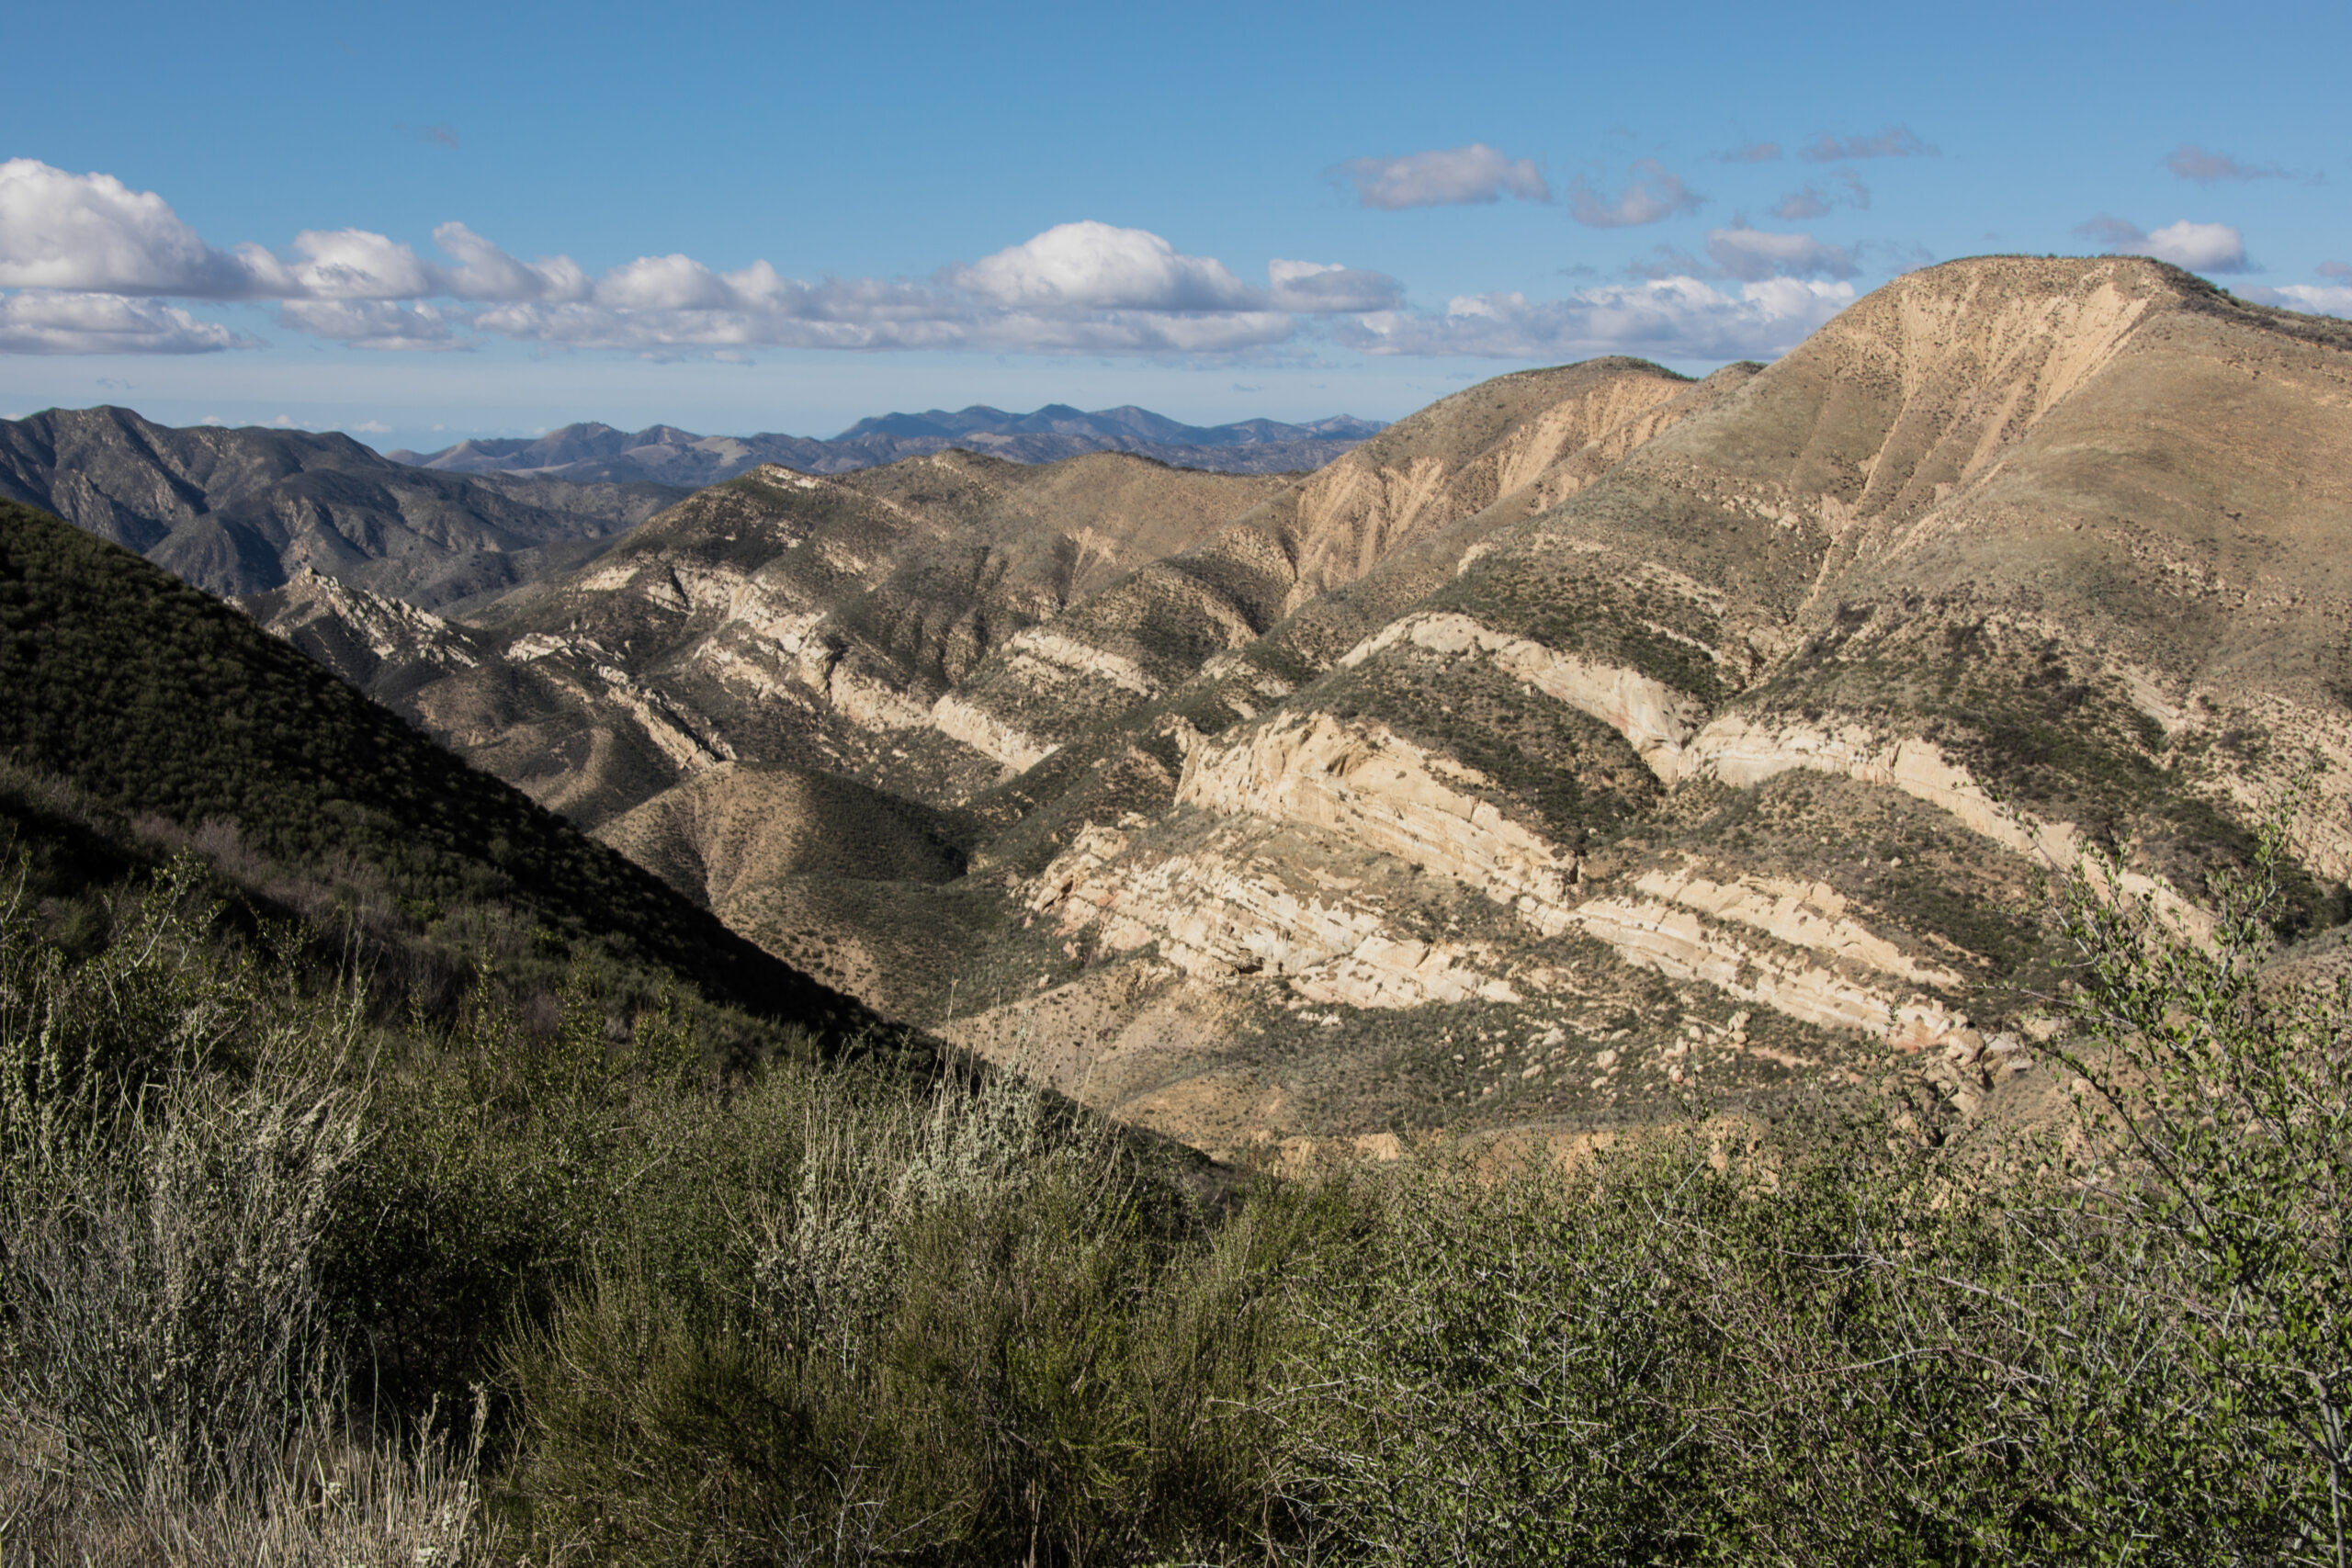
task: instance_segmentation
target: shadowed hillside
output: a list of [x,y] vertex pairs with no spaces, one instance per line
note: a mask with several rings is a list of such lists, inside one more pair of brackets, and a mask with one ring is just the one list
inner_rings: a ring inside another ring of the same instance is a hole
[[410,928],[424,931],[482,908],[512,908],[556,948],[574,947],[686,976],[714,998],[786,1019],[852,1025],[863,1010],[752,947],[634,864],[584,837],[511,787],[469,767],[235,612],[120,549],[28,508],[0,502],[0,754],[16,769],[64,781],[98,807],[134,818],[151,817],[364,893],[372,884]]

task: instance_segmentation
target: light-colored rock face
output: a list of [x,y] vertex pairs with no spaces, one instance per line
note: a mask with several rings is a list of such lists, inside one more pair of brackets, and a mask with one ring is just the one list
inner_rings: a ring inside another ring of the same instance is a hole
[[[1696,980],[1821,1028],[1860,1031],[1915,1050],[1968,1023],[1964,1015],[1916,987],[1959,992],[1967,982],[1950,968],[1914,957],[1883,935],[1849,918],[1849,900],[1826,884],[1758,877],[1709,878],[1689,866],[1652,869],[1636,877],[1631,893],[1589,899],[1573,912],[1577,926],[1617,950],[1626,962],[1686,980]],[[1774,939],[1761,944],[1729,925]]]
[[1491,630],[1462,614],[1410,615],[1374,634],[1341,658],[1340,667],[1351,668],[1405,641],[1443,655],[1477,652],[1521,683],[1615,728],[1659,775],[1670,784],[1679,772],[1682,748],[1705,718],[1703,705],[1688,694],[1629,669],[1595,663],[1524,638]]
[[1711,776],[1736,787],[1749,787],[1794,769],[1808,769],[1894,788],[1946,811],[1972,831],[2013,852],[2071,859],[2077,843],[2070,829],[2055,829],[1997,801],[1963,768],[1949,761],[1936,744],[1918,739],[1887,739],[1859,724],[1832,728],[1809,723],[1760,723],[1742,715],[1728,715],[1709,724],[1676,759],[1676,773],[1681,777]]
[[1634,880],[1635,890],[1648,897],[1679,904],[1716,919],[1735,920],[1794,947],[1807,949],[1851,966],[1857,965],[1904,981],[1956,991],[1966,982],[1951,969],[1913,958],[1882,936],[1846,918],[1850,900],[1825,882],[1796,883],[1783,878],[1741,876],[1724,881],[1712,880],[1688,866],[1678,871],[1650,870]]
[[[1889,446],[1899,450],[1931,432],[1938,443],[1962,442],[1954,478],[1962,484],[1996,461],[1998,453],[2111,363],[2157,296],[2130,284],[2138,269],[2128,262],[2089,270],[2062,288],[2016,288],[2002,270],[1993,268],[1898,284],[1844,313],[1808,343],[1805,352],[1837,362],[1845,375],[1865,367],[1894,378],[1898,391]],[[1864,510],[1892,502],[1909,475],[1874,473],[1860,502]]]
[[1153,695],[1158,689],[1136,660],[1094,648],[1046,627],[1034,627],[1015,635],[1008,645],[1011,662],[1053,682],[1066,672],[1098,678],[1121,691],[1143,699]]
[[1374,724],[1345,724],[1326,714],[1296,715],[1249,728],[1237,743],[1199,746],[1187,759],[1176,803],[1227,816],[1247,815],[1322,829],[1348,841],[1454,879],[1514,909],[1532,928],[1547,934],[1564,928],[1565,909],[1577,869],[1575,856],[1560,850],[1467,788],[1488,782],[1475,771],[1412,744]]
[[1402,860],[1510,908],[1541,937],[1576,931],[1603,941],[1630,964],[1716,988],[1823,1029],[1855,1030],[1917,1049],[1968,1021],[1929,991],[1958,992],[1967,982],[1949,966],[1919,958],[1850,915],[1848,898],[1827,885],[1755,877],[1711,878],[1688,866],[1640,874],[1629,894],[1575,897],[1575,859],[1461,789],[1475,774],[1381,729],[1315,715],[1257,727],[1240,744],[1195,748],[1178,790],[1179,803],[1256,826],[1219,835],[1211,847],[1163,857],[1138,852],[1132,833],[1091,827],[1029,886],[1028,907],[1066,936],[1088,929],[1107,952],[1151,951],[1189,975],[1279,976],[1304,998],[1360,1007],[1403,1008],[1476,998],[1518,1001],[1523,994],[1494,953],[1397,929],[1384,900],[1351,888],[1303,889],[1264,849],[1272,828],[1302,829],[1351,850]]
[[1799,1021],[1827,1029],[1856,1030],[1917,1050],[1968,1024],[1966,1017],[1928,999],[1913,999],[1845,977],[1830,966],[1802,963],[1739,937],[1679,899],[1614,896],[1587,901],[1574,914],[1578,926],[1615,949],[1628,964],[1657,970],[1676,979],[1702,982],[1730,996],[1767,1006]]
[[465,632],[440,616],[403,602],[349,585],[306,567],[297,570],[284,588],[273,593],[266,625],[274,634],[302,645],[310,634],[329,633],[350,638],[379,662],[419,664],[448,672],[476,668],[483,656]]
[[1008,778],[1036,765],[1058,749],[1055,745],[1043,745],[985,710],[952,693],[939,699],[928,715],[930,724],[939,732],[998,761]]
[[1252,975],[1284,980],[1293,991],[1314,1001],[1398,1010],[1473,999],[1516,1000],[1519,995],[1464,943],[1426,940],[1393,931],[1384,899],[1337,885],[1301,887],[1297,869],[1272,844],[1267,824],[1246,824],[1223,829],[1190,853],[1122,865],[1131,841],[1116,829],[1091,826],[1029,886],[1027,907],[1064,937],[1089,931],[1099,947],[1113,953],[1150,950],[1185,974],[1216,981]]
[[[1964,768],[1950,761],[1936,743],[1918,739],[1887,739],[1857,724],[1830,728],[1798,723],[1758,725],[1738,716],[1728,716],[1709,725],[1682,754],[1679,765],[1684,777],[1709,775],[1734,785],[1750,786],[1793,769],[1809,769],[1889,787],[1936,807],[1996,847],[2054,869],[2072,868],[2084,860],[2086,838],[2073,822],[2045,820],[2018,806],[1999,801]],[[2167,917],[2200,938],[2211,933],[2211,919],[2196,903],[2161,878],[2143,872],[2092,863],[2086,869],[2114,895],[2151,900]]]

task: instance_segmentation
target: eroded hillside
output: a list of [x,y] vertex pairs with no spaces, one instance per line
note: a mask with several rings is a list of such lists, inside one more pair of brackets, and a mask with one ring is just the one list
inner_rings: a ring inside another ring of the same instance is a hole
[[1128,1116],[1227,1154],[1271,1138],[1383,1139],[1422,1126],[1586,1128],[1656,1119],[1694,1094],[1731,1104],[1903,1068],[1930,1124],[2028,1092],[2049,968],[2036,878],[2086,842],[2121,848],[2124,882],[2192,914],[2208,870],[2243,852],[2245,823],[2293,783],[2314,790],[2296,919],[2333,922],[2352,863],[2352,728],[2342,543],[2352,525],[2352,327],[2245,306],[2154,262],[1986,258],[1915,273],[1861,301],[1782,360],[1690,382],[1630,360],[1506,376],[1435,404],[1301,482],[1185,475],[1109,457],[1025,471],[956,454],[828,482],[762,471],[673,510],[597,564],[434,638],[382,625],[379,674],[460,748],[618,841],[765,945]]

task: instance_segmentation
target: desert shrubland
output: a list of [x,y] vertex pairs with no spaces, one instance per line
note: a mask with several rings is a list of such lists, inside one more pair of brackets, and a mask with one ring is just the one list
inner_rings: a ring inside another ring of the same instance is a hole
[[455,1009],[402,1014],[310,942],[220,921],[193,853],[112,894],[102,941],[74,956],[27,899],[0,915],[1,1540],[11,1561],[483,1562],[2340,1562],[2346,987],[2272,959],[2274,833],[2245,876],[2214,884],[2212,932],[2191,936],[2086,875],[2061,889],[2051,920],[2076,958],[2064,1057],[2078,1111],[2061,1124],[1932,1144],[1862,1099],[1769,1122],[1706,1119],[1569,1161],[1424,1145],[1397,1162],[1266,1176],[1212,1171],[1000,1073],[785,1055],[745,1067],[703,1051],[691,997],[649,997],[582,968],[539,990],[481,963]]

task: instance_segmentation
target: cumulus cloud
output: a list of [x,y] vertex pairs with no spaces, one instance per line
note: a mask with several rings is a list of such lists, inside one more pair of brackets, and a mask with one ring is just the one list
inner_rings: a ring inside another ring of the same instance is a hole
[[2149,232],[2145,241],[2146,254],[2189,270],[2202,272],[2234,273],[2252,270],[2246,257],[2242,233],[2235,227],[2217,223],[2199,223],[2183,220]]
[[2244,290],[2245,295],[2256,302],[2314,314],[2352,317],[2352,265],[2338,260],[2321,263],[2314,270],[2317,275],[2333,281],[2325,285],[2285,285],[2275,288],[2251,288]]
[[1695,210],[1703,198],[1687,189],[1682,180],[1654,160],[1644,159],[1632,165],[1630,182],[1613,197],[1595,188],[1586,177],[1579,175],[1570,187],[1571,211],[1577,221],[1590,227],[1607,228],[1645,225]]
[[1340,341],[1370,354],[1566,360],[1622,352],[1678,360],[1775,356],[1792,347],[1853,300],[1851,284],[1779,277],[1745,284],[1735,292],[1720,290],[1694,276],[1677,276],[1586,289],[1557,300],[1532,301],[1518,292],[1456,297],[1442,317],[1374,313],[1340,328]]
[[280,323],[291,330],[363,348],[397,351],[457,349],[463,346],[439,310],[428,303],[411,305],[379,299],[353,300],[295,300],[283,303],[279,310]]
[[1821,133],[1798,152],[1801,159],[1823,163],[1888,157],[1939,156],[1939,149],[1926,142],[1905,126],[1894,124],[1872,135],[1837,136],[1826,132]]
[[1391,210],[1434,205],[1494,203],[1506,193],[1524,201],[1548,202],[1550,189],[1533,160],[1510,157],[1494,148],[1475,142],[1460,148],[1427,151],[1392,158],[1363,157],[1335,165],[1328,174],[1354,185],[1361,206]]
[[440,223],[433,231],[435,246],[458,265],[439,272],[446,291],[461,300],[506,301],[537,299],[574,300],[587,299],[592,286],[584,270],[568,257],[543,258],[536,264],[524,264],[459,221]]
[[444,290],[442,279],[411,248],[371,231],[348,229],[330,231],[307,231],[298,234],[293,246],[301,258],[278,273],[266,273],[273,294],[319,299],[398,299],[417,298]]
[[195,354],[256,346],[255,342],[217,323],[199,321],[183,310],[145,299],[102,293],[31,290],[0,298],[0,353],[37,355],[153,354]]
[[214,251],[155,193],[134,191],[109,175],[74,175],[34,160],[19,158],[0,163],[0,286],[149,297],[169,295],[210,299],[247,298],[258,293],[247,257]]
[[1215,259],[1180,254],[1167,241],[1149,231],[1086,221],[1062,224],[965,268],[950,269],[955,285],[1004,304],[1163,311],[1214,311],[1261,309],[1266,301]]
[[1706,254],[1717,268],[1732,278],[1749,283],[1778,276],[1811,276],[1849,279],[1859,270],[1852,254],[1845,248],[1817,241],[1808,234],[1770,231],[1740,227],[1710,231]]
[[229,329],[153,301],[160,298],[275,300],[286,329],[356,347],[389,351],[459,349],[487,334],[545,344],[739,357],[746,348],[973,349],[1008,352],[1175,355],[1227,354],[1263,348],[1295,336],[1298,315],[1343,315],[1396,309],[1404,292],[1394,277],[1333,264],[1276,260],[1269,268],[1270,288],[1249,285],[1216,258],[1186,254],[1155,232],[1090,221],[1069,223],[929,279],[791,279],[763,260],[729,272],[681,254],[646,254],[594,276],[565,255],[524,262],[458,221],[435,229],[436,259],[381,234],[356,229],[301,231],[283,254],[247,244],[227,252],[207,245],[157,194],[132,190],[107,175],[73,175],[28,159],[0,164],[0,290],[6,315],[0,353],[201,352],[250,344]]
[[2183,143],[2165,158],[2165,166],[2177,177],[2208,185],[2219,182],[2243,182],[2286,177],[2284,170],[2275,164],[2247,164],[2223,152],[2210,151],[2195,144]]
[[2198,273],[2241,273],[2254,270],[2246,258],[2242,233],[2229,225],[2182,220],[2152,231],[2142,231],[2136,225],[2110,214],[2100,214],[2077,226],[2075,233],[2098,243],[2109,253],[2147,255]]
[[1341,265],[1276,259],[1270,262],[1271,300],[1276,310],[1298,313],[1356,313],[1396,309],[1402,304],[1403,289],[1398,280],[1379,272],[1349,268]]
[[2287,285],[2275,288],[2256,288],[2244,290],[2245,295],[2257,302],[2307,313],[2352,318],[2352,286]]
[[[1282,343],[1295,331],[1291,315],[1212,259],[1186,255],[1148,231],[1086,222],[1063,225],[967,266],[949,267],[929,283],[835,278],[813,285],[784,276],[763,262],[733,273],[718,273],[682,255],[640,258],[595,279],[585,299],[529,300],[494,305],[473,318],[476,329],[522,341],[648,353],[737,351],[759,347],[861,349],[986,349],[1041,353],[1175,355],[1228,353]],[[1379,276],[1342,271],[1355,288]]]

